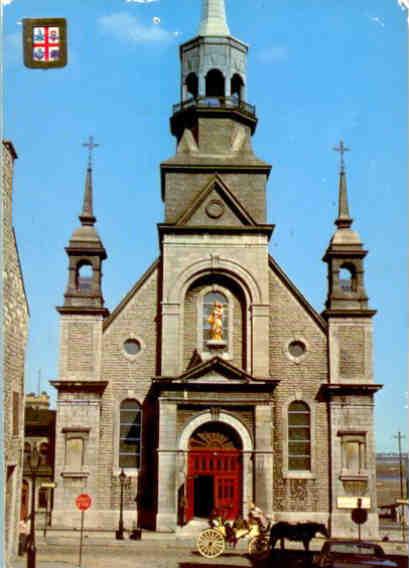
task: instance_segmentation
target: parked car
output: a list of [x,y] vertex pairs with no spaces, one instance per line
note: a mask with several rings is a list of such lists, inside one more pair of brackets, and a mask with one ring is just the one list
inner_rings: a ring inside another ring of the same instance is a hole
[[313,556],[313,565],[322,568],[360,568],[364,567],[371,568],[398,568],[398,564],[392,560],[388,559],[380,545],[365,541],[353,540],[342,540],[332,539],[326,541],[323,545],[321,552]]

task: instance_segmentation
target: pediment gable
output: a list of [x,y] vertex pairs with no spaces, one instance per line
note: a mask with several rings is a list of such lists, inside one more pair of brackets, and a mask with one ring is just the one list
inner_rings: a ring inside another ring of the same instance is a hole
[[215,175],[189,204],[176,221],[176,225],[183,226],[223,225],[226,226],[245,226],[258,225],[255,221],[233,193],[224,182],[219,175]]
[[193,367],[188,367],[184,373],[176,380],[180,382],[220,383],[248,383],[252,381],[252,377],[242,370],[236,367],[230,363],[219,357],[215,356],[209,360],[201,363]]

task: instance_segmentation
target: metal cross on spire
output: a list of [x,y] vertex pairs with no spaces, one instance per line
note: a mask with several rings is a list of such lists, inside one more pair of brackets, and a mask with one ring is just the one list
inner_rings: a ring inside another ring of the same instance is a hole
[[92,153],[95,147],[101,146],[97,143],[94,143],[94,139],[93,136],[89,136],[88,142],[82,144],[82,146],[87,147],[89,152],[88,157],[88,168],[91,169],[92,167]]
[[342,174],[343,172],[344,174],[345,170],[344,153],[351,150],[345,146],[343,140],[340,140],[339,147],[336,146],[332,149],[340,153],[340,170]]

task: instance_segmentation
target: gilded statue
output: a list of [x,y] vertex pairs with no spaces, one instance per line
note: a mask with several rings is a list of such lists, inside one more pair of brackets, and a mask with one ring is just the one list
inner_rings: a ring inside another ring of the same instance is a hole
[[214,302],[213,307],[208,319],[208,323],[210,324],[210,336],[211,340],[218,341],[223,340],[223,305],[219,302]]

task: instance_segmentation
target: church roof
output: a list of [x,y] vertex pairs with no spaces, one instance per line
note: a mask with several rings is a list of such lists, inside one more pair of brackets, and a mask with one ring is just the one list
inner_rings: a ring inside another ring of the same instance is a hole
[[282,282],[285,286],[300,303],[306,311],[318,325],[326,334],[327,330],[327,323],[324,319],[312,306],[305,297],[298,289],[295,285],[289,278],[278,264],[274,258],[269,255],[269,266]]
[[104,321],[103,324],[103,330],[105,331],[127,305],[132,298],[135,294],[155,271],[158,267],[160,262],[160,257],[154,261],[141,277],[135,284],[122,300]]

